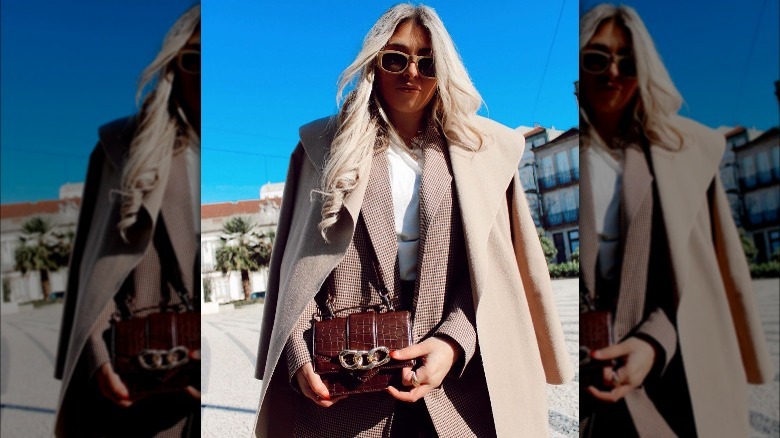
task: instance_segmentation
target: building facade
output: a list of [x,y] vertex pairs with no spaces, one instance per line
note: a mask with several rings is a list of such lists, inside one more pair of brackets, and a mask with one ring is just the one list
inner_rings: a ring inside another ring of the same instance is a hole
[[[79,211],[82,185],[67,184],[60,191],[60,199],[0,205],[0,286],[2,301],[6,303],[23,303],[43,298],[43,291],[39,272],[30,272],[23,274],[16,269],[15,251],[23,244],[22,239],[25,235],[23,228],[24,224],[34,218],[40,218],[52,225],[49,235],[75,233]],[[64,292],[67,282],[67,267],[48,274],[52,292]],[[52,236],[42,236],[46,239]]]
[[[255,231],[267,234],[275,232],[278,221],[281,202],[281,197],[266,197],[268,198],[221,203],[209,204],[201,206],[201,280],[202,296],[209,302],[224,303],[243,299],[244,295],[239,272],[231,272],[224,275],[216,268],[216,253],[223,243],[221,239],[224,234],[222,230],[225,223],[233,217],[243,217],[248,219],[256,226]],[[268,271],[266,267],[257,272],[250,272],[250,281],[253,292],[264,292],[266,288]]]
[[573,254],[579,247],[579,129],[575,127],[564,132],[550,128],[537,127],[529,129],[521,127],[517,130],[523,133],[526,139],[526,148],[518,169],[520,177],[534,222],[545,230],[545,234],[552,239],[557,250],[555,262],[562,263],[571,260]]

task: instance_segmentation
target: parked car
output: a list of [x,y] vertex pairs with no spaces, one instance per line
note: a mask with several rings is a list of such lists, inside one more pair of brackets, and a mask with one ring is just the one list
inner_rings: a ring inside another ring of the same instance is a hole
[[250,299],[264,299],[265,297],[266,292],[264,291],[260,292],[254,292],[250,295]]
[[50,300],[63,299],[64,297],[65,292],[63,291],[57,291],[49,294],[49,297],[48,297]]

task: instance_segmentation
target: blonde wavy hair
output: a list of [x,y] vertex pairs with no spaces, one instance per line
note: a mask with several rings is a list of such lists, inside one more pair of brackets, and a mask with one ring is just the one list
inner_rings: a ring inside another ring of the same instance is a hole
[[[638,92],[634,104],[630,129],[638,129],[640,133],[653,143],[670,150],[678,150],[682,145],[683,137],[673,120],[682,105],[683,100],[664,65],[652,39],[641,18],[633,8],[623,5],[599,4],[580,18],[580,51],[585,47],[603,23],[613,20],[627,31],[630,36],[636,64]],[[587,102],[580,100],[582,108],[583,130],[586,135],[590,135],[592,128],[587,116]]]
[[[473,151],[481,150],[489,138],[477,127],[476,113],[482,104],[482,99],[472,82],[450,36],[436,12],[431,8],[423,5],[399,4],[386,11],[369,31],[356,58],[340,75],[337,102],[340,106],[337,120],[338,126],[322,176],[320,193],[324,198],[319,229],[327,242],[327,229],[336,223],[345,198],[357,186],[359,165],[377,149],[384,149],[391,137],[399,138],[382,107],[378,89],[375,81],[376,57],[379,51],[383,49],[399,25],[409,20],[426,29],[430,34],[436,71],[437,88],[431,104],[429,117],[441,128],[449,143]],[[343,98],[344,89],[353,84],[353,89]]]
[[[137,216],[145,196],[159,184],[162,163],[171,163],[167,158],[191,145],[199,144],[199,134],[195,131],[187,120],[183,110],[176,100],[174,91],[175,60],[179,51],[188,41],[200,24],[201,12],[199,4],[188,10],[179,18],[168,32],[156,57],[142,72],[136,97],[137,102],[141,102],[138,118],[138,127],[129,148],[128,158],[123,168],[121,179],[121,189],[114,192],[121,195],[120,220],[117,226],[123,240],[128,243],[127,230],[137,222]],[[144,90],[149,84],[154,84],[153,88],[144,98]]]

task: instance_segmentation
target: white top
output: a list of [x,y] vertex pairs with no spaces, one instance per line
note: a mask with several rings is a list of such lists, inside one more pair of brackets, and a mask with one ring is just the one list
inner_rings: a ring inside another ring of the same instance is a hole
[[622,163],[616,159],[600,145],[596,144],[586,149],[591,166],[591,187],[593,191],[592,195],[595,223],[599,246],[598,271],[602,279],[613,280],[619,275],[620,264],[618,260],[618,253],[620,237],[620,211],[622,176]]
[[414,152],[419,158],[418,162],[403,148],[391,141],[387,151],[389,170],[390,184],[392,193],[395,231],[397,238],[399,267],[401,280],[415,280],[416,276],[418,249],[419,245],[419,192],[422,173],[422,150],[415,144]]

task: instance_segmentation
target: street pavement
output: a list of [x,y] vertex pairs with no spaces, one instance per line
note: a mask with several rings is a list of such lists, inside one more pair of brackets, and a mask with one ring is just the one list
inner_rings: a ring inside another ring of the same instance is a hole
[[[52,377],[62,305],[56,304],[24,313],[3,315],[0,334],[0,436],[10,438],[51,437],[60,383]],[[224,310],[217,314],[202,316],[202,437],[227,438],[252,436],[261,382],[253,378],[262,309],[261,303],[232,310]],[[750,418],[753,438],[780,437],[780,377],[777,373],[770,384],[750,387]],[[560,386],[548,386],[550,435],[554,437],[572,437],[578,434],[577,376],[574,381]],[[780,369],[780,279],[753,281],[771,355],[775,363],[776,370]],[[552,281],[571,361],[576,363],[578,352],[578,279]]]

